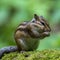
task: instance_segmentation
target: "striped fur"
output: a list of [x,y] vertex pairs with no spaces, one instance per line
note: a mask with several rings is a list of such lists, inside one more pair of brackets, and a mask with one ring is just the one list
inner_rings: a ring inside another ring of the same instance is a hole
[[[50,33],[48,33],[52,30],[51,29],[49,25],[43,17],[40,17],[35,14],[34,16],[34,20],[33,18],[32,20],[28,22],[24,22],[20,24],[17,28],[15,32],[15,40],[20,51],[21,50],[35,50],[37,47],[39,43],[39,39],[42,39],[50,35]],[[32,46],[33,46],[33,47],[32,48]]]

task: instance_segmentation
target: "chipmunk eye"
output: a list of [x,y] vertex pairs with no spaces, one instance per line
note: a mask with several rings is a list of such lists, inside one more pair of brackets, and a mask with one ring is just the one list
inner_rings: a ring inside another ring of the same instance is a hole
[[43,22],[40,23],[43,25],[45,25],[45,23]]
[[31,22],[36,22],[34,20]]

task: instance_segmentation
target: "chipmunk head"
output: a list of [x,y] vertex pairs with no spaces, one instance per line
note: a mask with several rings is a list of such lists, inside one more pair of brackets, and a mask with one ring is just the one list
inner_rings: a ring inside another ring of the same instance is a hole
[[41,38],[43,38],[50,35],[51,28],[50,27],[46,20],[41,16],[40,17],[36,14],[34,14],[34,17],[31,22],[32,29],[34,30],[34,34],[35,32],[38,37],[40,34]]

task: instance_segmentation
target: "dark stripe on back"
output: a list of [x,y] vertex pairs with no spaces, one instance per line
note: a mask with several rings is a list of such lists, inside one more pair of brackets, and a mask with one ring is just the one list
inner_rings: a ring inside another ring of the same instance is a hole
[[[30,35],[30,37],[34,38],[38,38],[38,36],[35,36],[31,30],[26,29],[22,27],[23,28],[17,28],[17,30],[15,32],[19,30],[19,31],[23,31],[29,35]],[[18,26],[19,27],[20,26],[24,26],[29,22],[23,22],[23,23]]]

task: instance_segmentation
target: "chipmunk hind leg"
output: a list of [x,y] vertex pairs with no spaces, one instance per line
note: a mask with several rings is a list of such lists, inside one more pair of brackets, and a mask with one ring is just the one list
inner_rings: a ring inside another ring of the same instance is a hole
[[19,52],[20,51],[27,51],[28,49],[28,47],[25,40],[23,39],[18,39],[17,44]]

